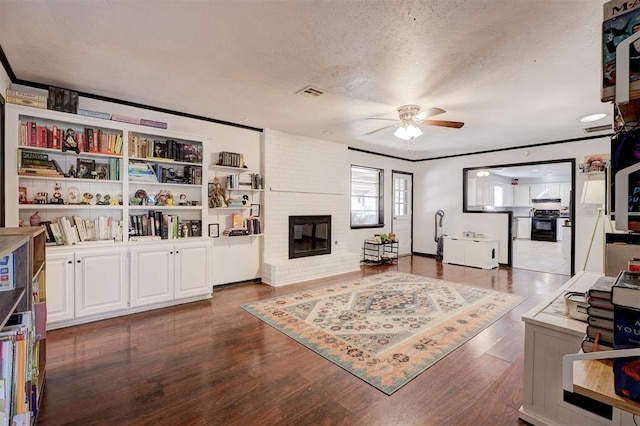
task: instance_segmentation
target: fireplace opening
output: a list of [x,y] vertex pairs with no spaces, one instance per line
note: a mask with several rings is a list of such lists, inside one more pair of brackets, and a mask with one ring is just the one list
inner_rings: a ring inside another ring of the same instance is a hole
[[331,254],[331,215],[324,216],[289,216],[289,259],[326,254]]

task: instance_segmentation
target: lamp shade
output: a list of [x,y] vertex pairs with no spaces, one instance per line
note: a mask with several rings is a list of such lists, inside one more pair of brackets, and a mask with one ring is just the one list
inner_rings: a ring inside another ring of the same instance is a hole
[[405,140],[410,140],[416,138],[424,133],[416,126],[412,124],[408,124],[400,127],[394,132],[394,135],[400,139]]
[[605,204],[606,188],[606,184],[605,180],[588,180],[584,182],[582,194],[580,203],[585,204],[598,204],[602,205]]

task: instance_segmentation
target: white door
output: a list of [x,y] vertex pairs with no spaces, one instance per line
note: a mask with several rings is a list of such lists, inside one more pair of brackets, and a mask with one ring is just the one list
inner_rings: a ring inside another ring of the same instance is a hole
[[399,242],[398,247],[399,255],[410,255],[412,251],[412,174],[393,171],[393,206],[392,211],[393,215],[392,230]]
[[127,308],[129,298],[127,292],[128,285],[127,274],[127,255],[125,249],[113,249],[111,250],[81,250],[76,253],[75,280],[75,310],[76,318],[83,316],[110,312]]
[[208,275],[209,242],[197,242],[193,243],[176,244],[175,256],[175,299],[186,297],[197,296],[204,294],[211,293],[212,289],[208,284]]
[[174,284],[173,276],[174,264],[173,246],[163,245],[148,245],[131,248],[131,269],[130,273],[131,297],[131,306],[141,306],[154,303],[169,301],[173,300]]

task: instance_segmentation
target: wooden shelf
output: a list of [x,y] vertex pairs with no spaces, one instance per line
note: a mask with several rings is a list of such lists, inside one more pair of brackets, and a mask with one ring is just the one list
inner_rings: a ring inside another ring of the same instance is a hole
[[573,374],[574,392],[604,403],[636,415],[640,415],[640,403],[623,398],[614,393],[614,380],[611,360],[578,360],[574,361]]

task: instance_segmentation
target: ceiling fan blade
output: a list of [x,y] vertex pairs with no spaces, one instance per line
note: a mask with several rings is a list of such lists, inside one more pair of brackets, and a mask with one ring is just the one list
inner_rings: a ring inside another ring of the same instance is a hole
[[396,125],[392,125],[390,126],[386,126],[375,130],[364,134],[362,135],[365,136],[371,135],[386,129],[394,127],[398,127]]
[[421,117],[422,118],[426,118],[435,116],[447,112],[443,109],[434,107],[435,108],[430,108],[417,115]]
[[370,117],[366,117],[363,119],[368,120],[381,120],[394,121],[398,121],[398,119],[396,118],[386,118]]
[[421,123],[423,124],[442,127],[455,128],[461,128],[463,127],[465,123],[463,122],[452,121],[434,120],[425,120]]

